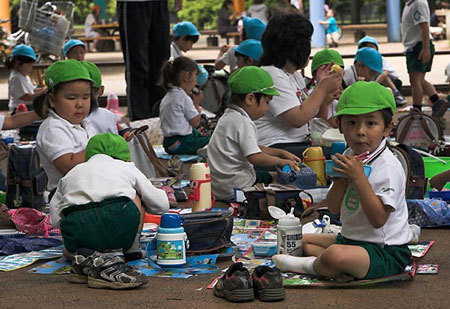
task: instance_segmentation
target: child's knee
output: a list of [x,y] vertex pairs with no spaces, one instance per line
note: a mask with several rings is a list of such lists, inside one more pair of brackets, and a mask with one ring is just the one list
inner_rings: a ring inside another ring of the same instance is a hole
[[339,270],[342,265],[344,264],[345,260],[345,250],[342,246],[338,245],[332,245],[326,249],[320,256],[320,261],[322,265],[330,269],[332,269]]

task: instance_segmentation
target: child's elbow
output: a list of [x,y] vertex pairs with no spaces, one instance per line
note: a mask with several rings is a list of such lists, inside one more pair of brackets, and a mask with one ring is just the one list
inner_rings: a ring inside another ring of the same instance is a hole
[[378,229],[384,226],[387,220],[387,218],[378,218],[374,220],[373,220],[370,222],[373,228]]

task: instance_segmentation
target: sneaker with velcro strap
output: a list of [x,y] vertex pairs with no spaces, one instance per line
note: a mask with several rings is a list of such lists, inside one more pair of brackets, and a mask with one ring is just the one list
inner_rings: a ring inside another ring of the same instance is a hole
[[246,269],[240,261],[231,265],[221,278],[219,278],[214,288],[214,295],[218,297],[224,298],[231,302],[239,302],[254,301],[254,293],[253,288],[252,279],[249,272],[247,268]]
[[147,276],[135,270],[127,264],[124,261],[121,257],[117,256],[110,257],[97,253],[93,255],[93,263],[90,269],[88,279],[88,287],[95,288],[102,288],[118,290],[125,289],[132,289],[143,285],[148,282]]
[[279,270],[266,266],[258,266],[253,270],[252,278],[255,296],[262,301],[279,301],[284,300],[285,296],[285,291],[281,274]]
[[89,270],[91,269],[93,263],[93,259],[91,255],[86,257],[82,255],[78,254],[77,254],[73,256],[72,265],[72,267],[70,271],[69,281],[72,283],[81,284],[87,283],[88,281]]

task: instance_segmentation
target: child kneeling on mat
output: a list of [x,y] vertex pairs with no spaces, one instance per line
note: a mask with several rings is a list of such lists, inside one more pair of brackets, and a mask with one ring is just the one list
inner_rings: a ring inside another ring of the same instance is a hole
[[[326,277],[341,281],[349,281],[355,279],[372,279],[402,273],[411,262],[411,253],[407,246],[412,236],[407,222],[408,213],[405,195],[406,181],[402,166],[387,146],[386,138],[392,129],[392,118],[396,110],[395,100],[390,91],[376,82],[359,81],[345,90],[339,100],[337,107],[337,113],[339,129],[344,135],[348,148],[343,155],[337,154],[333,161],[340,167],[333,169],[345,175],[345,178],[335,178],[326,199],[326,204],[331,212],[340,214],[342,229],[340,234],[312,234],[303,236],[303,252],[306,257],[298,257],[286,255],[276,255],[272,258],[275,264],[283,271],[289,271]],[[371,166],[371,172],[368,178],[364,172],[364,164]],[[366,157],[360,162],[362,156]]]
[[[121,136],[110,133],[102,133],[90,138],[85,151],[86,162],[77,165],[68,172],[59,182],[55,193],[50,204],[50,213],[52,225],[61,229],[66,255],[77,252],[72,262],[71,282],[79,283],[88,282],[89,286],[115,289],[136,287],[145,283],[147,278],[142,278],[139,273],[125,267],[123,260],[112,259],[93,251],[103,252],[110,249],[123,249],[125,261],[143,258],[139,246],[140,232],[143,226],[145,211],[155,214],[161,214],[169,210],[169,203],[165,192],[154,187],[144,174],[138,170],[130,160],[130,153],[127,143]],[[107,279],[101,275],[102,271],[108,273]],[[118,273],[109,273],[114,271],[115,266]]]

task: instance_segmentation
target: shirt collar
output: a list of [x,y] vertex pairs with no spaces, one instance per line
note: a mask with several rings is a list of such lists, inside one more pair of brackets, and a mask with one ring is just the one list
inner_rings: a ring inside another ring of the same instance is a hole
[[68,127],[79,128],[84,129],[82,125],[83,124],[87,122],[89,122],[90,121],[86,119],[88,118],[83,119],[82,123],[80,124],[73,124],[68,121],[65,119],[59,116],[55,111],[50,109],[49,113],[49,117],[50,116],[61,121],[64,125]]
[[177,43],[172,42],[172,45],[175,50],[177,54],[181,56],[182,54],[181,50],[180,49],[176,44]]
[[232,104],[229,108],[234,110],[238,112],[244,116],[250,119],[251,119],[248,113],[241,107],[235,104]]

